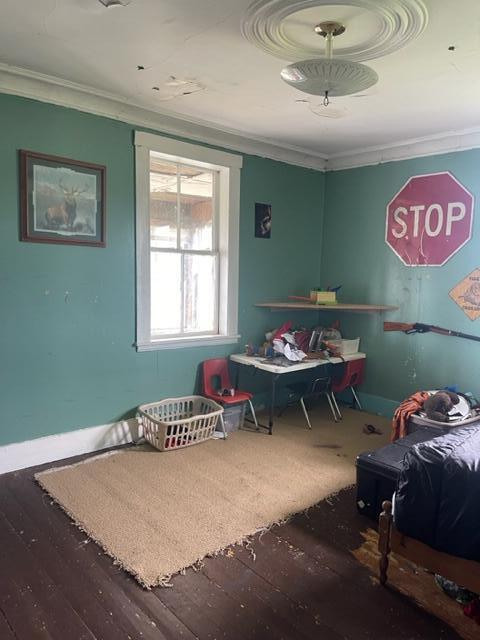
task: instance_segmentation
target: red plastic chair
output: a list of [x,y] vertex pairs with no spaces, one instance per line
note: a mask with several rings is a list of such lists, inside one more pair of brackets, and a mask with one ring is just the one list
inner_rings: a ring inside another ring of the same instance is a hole
[[[247,402],[249,406],[255,425],[258,430],[258,425],[256,416],[252,401],[253,394],[244,391],[236,390],[233,396],[228,395],[224,396],[219,391],[233,388],[228,369],[228,360],[224,358],[205,360],[202,364],[203,392],[204,396],[222,405],[234,405],[243,402]],[[219,386],[213,386],[215,380]]]
[[354,387],[361,385],[364,379],[365,359],[347,361],[342,377],[337,380],[332,380],[331,390],[334,402],[339,415],[342,416],[338,408],[338,404],[334,394],[339,393],[350,387],[354,400],[354,402],[361,411],[362,407]]

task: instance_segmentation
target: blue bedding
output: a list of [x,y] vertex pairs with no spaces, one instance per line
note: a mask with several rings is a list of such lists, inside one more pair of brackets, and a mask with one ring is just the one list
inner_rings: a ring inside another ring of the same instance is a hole
[[448,434],[414,445],[405,456],[403,468],[400,473],[395,496],[395,525],[399,531],[441,551],[471,560],[480,561],[480,428],[476,425],[453,428]]

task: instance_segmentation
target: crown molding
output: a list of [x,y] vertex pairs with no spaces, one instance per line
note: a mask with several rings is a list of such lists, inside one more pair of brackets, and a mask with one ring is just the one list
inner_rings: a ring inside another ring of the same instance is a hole
[[21,68],[0,63],[0,92],[28,98],[61,106],[128,123],[133,125],[231,150],[321,171],[325,170],[327,155],[313,153],[301,148],[284,145],[280,146],[267,139],[254,138],[246,132],[217,126],[213,123],[197,119],[173,116],[164,111],[152,111],[122,97],[56,77]]
[[415,138],[392,144],[368,147],[360,151],[355,150],[329,155],[326,165],[326,171],[335,171],[379,164],[416,158],[464,151],[480,147],[480,127],[446,132],[428,136]]
[[215,146],[320,171],[335,171],[448,153],[459,152],[480,147],[480,127],[452,131],[410,139],[401,142],[369,147],[360,150],[356,149],[331,155],[313,153],[308,150],[292,146],[280,146],[269,140],[251,137],[248,133],[232,129],[220,128],[213,123],[174,116],[162,111],[152,111],[115,95],[55,77],[0,63],[0,92],[28,98],[69,108],[128,123],[132,125]]

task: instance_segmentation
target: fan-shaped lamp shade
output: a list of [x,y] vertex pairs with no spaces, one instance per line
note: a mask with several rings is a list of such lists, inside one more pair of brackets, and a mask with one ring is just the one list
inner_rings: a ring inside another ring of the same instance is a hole
[[104,6],[108,8],[122,6],[126,6],[130,4],[131,0],[99,0]]
[[378,75],[374,70],[364,64],[338,59],[321,58],[306,60],[290,64],[281,71],[281,77],[289,85],[306,93],[313,95],[341,96],[353,94],[367,89],[378,82]]

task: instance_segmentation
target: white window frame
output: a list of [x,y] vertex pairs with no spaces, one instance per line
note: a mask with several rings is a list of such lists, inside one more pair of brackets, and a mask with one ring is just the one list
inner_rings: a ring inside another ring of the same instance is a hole
[[[135,135],[136,191],[136,340],[137,351],[147,351],[170,348],[222,345],[236,343],[240,337],[238,331],[239,229],[240,199],[240,173],[243,160],[241,156],[153,134],[136,131]],[[162,155],[166,161],[184,164],[191,164],[218,172],[218,247],[219,261],[218,268],[219,279],[218,303],[218,333],[176,337],[151,338],[150,292],[150,150]]]

